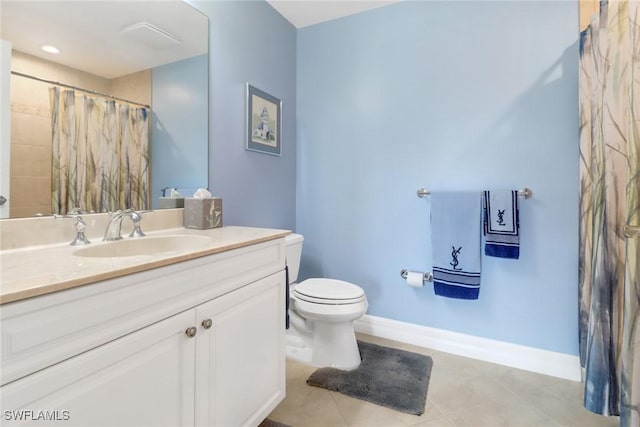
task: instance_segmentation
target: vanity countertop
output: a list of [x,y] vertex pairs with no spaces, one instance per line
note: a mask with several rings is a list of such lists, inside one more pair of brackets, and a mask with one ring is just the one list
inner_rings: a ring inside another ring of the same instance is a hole
[[[291,232],[286,230],[228,226],[205,230],[196,230],[177,228],[147,233],[148,237],[159,236],[192,235],[210,237],[211,244],[197,250],[179,250],[151,255],[141,255],[121,257],[81,257],[72,254],[76,251],[87,246],[71,246],[67,243],[31,247],[0,251],[0,304],[3,304],[72,288],[100,281],[160,267],[196,258],[223,252],[283,237]],[[107,245],[111,243],[95,242],[88,246]]]

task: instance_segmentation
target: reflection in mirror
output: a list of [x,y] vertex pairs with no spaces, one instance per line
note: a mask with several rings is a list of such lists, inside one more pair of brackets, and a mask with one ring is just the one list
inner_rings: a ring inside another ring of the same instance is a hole
[[[2,141],[3,154],[10,150],[11,166],[10,190],[8,206],[11,218],[66,212],[74,210],[102,212],[128,208],[145,209],[156,207],[161,187],[179,188],[185,195],[197,187],[207,187],[208,113],[208,18],[182,1],[150,2],[82,2],[50,1],[42,2],[2,1],[1,37],[12,44],[11,72],[11,141]],[[42,51],[43,45],[53,45],[59,50],[58,54]]]

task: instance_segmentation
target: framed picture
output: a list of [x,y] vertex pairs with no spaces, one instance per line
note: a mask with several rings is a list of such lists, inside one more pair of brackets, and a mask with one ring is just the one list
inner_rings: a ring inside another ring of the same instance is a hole
[[247,83],[246,91],[247,121],[246,149],[272,155],[281,156],[281,100],[262,91],[254,87]]

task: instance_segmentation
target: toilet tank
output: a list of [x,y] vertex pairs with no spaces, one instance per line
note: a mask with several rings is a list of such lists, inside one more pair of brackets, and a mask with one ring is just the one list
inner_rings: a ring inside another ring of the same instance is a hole
[[289,283],[293,283],[297,281],[301,257],[302,246],[304,238],[301,234],[290,234],[285,236],[286,254],[286,261],[289,273]]

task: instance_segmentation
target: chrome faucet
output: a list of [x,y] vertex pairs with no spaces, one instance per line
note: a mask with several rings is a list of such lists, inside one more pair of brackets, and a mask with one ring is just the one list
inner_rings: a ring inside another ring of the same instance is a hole
[[72,214],[62,215],[54,214],[54,219],[65,218],[74,218],[76,221],[75,225],[76,231],[76,236],[70,244],[72,246],[79,246],[86,245],[90,243],[85,234],[86,227],[86,223],[80,215],[76,214]]
[[121,232],[122,220],[126,217],[130,217],[132,221],[134,228],[129,237],[141,237],[146,235],[141,231],[142,212],[138,212],[128,208],[127,210],[110,213],[110,218],[105,231],[103,241],[113,241],[122,239]]

